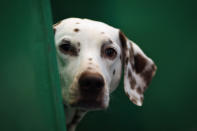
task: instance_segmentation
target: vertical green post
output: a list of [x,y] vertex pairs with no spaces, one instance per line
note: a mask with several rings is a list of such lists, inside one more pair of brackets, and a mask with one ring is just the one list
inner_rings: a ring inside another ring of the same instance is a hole
[[0,131],[65,131],[65,123],[59,81],[57,68],[53,35],[52,28],[52,22],[50,4],[50,0],[26,0],[10,1],[2,0],[0,6],[0,17],[1,15],[0,24],[0,34],[1,38],[0,49],[0,117]]

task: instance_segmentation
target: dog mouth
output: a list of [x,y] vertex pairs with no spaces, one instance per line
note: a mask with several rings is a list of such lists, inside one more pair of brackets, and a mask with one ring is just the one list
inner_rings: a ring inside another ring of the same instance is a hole
[[76,101],[69,105],[71,106],[71,107],[83,109],[88,110],[95,110],[106,109],[106,105],[103,103],[105,103],[104,100],[104,93],[102,92],[98,93],[94,92],[90,93],[91,92],[80,92],[80,95]]
[[71,107],[85,110],[99,110],[106,109],[106,105],[105,107],[101,102],[93,101],[95,100],[90,101],[92,100],[84,101],[86,100],[82,100],[80,101],[76,102],[78,103],[71,104]]

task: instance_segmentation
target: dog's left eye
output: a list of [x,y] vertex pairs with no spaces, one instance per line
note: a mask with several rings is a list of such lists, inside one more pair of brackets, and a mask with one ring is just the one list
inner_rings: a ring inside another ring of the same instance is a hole
[[111,59],[114,59],[117,55],[117,53],[115,49],[111,48],[106,48],[105,51],[105,56]]

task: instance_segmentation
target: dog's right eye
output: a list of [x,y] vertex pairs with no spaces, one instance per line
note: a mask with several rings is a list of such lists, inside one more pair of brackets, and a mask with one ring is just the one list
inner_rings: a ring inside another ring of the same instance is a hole
[[78,54],[77,49],[73,46],[71,45],[70,41],[65,40],[60,44],[59,49],[62,53],[73,56],[77,56]]

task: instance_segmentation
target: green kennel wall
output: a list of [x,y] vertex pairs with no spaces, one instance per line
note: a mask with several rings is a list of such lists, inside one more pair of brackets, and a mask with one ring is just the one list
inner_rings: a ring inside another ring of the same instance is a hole
[[56,59],[53,36],[51,10],[49,0],[15,0],[11,1],[7,0],[3,0],[0,4],[0,36],[1,40],[0,47],[0,131],[65,131],[65,122],[61,97],[60,94],[60,87],[56,63]]
[[145,52],[149,56],[154,60],[158,67],[157,73],[145,95],[145,99],[143,107],[137,107],[130,102],[124,93],[122,83],[120,86],[111,96],[111,101],[109,109],[105,111],[92,112],[88,113],[78,127],[78,131],[197,131],[197,0],[52,0],[52,10],[54,23],[62,19],[70,17],[76,17],[87,18],[102,21],[116,27],[121,28],[124,33],[131,39],[137,43]]

